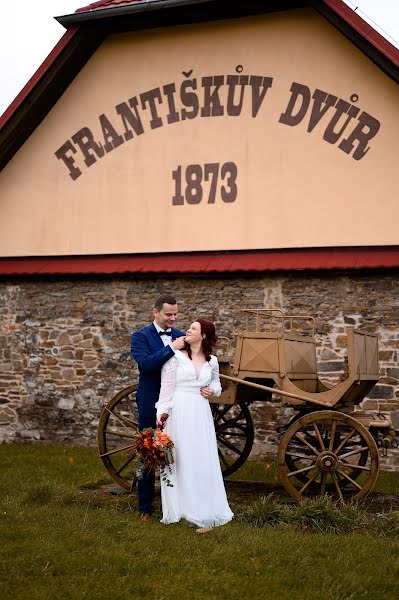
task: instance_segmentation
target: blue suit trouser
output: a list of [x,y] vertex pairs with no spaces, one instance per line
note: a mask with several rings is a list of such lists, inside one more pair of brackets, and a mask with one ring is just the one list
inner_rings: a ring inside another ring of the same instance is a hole
[[[138,496],[138,508],[140,513],[151,514],[153,502],[155,497],[155,474],[153,470],[145,470],[143,478],[137,482]],[[140,430],[151,427],[152,428],[156,428],[156,417],[144,417],[139,415],[138,425]]]

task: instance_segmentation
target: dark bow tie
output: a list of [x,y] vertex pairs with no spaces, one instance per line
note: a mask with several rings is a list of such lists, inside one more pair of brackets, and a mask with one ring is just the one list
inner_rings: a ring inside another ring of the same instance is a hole
[[171,330],[168,331],[160,330],[158,333],[159,336],[163,336],[164,335],[168,336],[172,336],[172,334]]

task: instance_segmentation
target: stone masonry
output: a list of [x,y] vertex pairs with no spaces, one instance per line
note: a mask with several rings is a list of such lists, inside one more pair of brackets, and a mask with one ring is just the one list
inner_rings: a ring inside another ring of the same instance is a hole
[[[102,408],[116,392],[137,380],[137,371],[129,352],[131,333],[150,322],[152,304],[156,296],[163,291],[172,291],[179,300],[179,326],[182,330],[196,317],[208,318],[216,323],[218,333],[231,339],[234,355],[235,333],[242,329],[242,308],[274,307],[290,314],[308,314],[315,317],[319,377],[335,384],[343,371],[346,352],[345,326],[349,324],[379,334],[380,381],[362,404],[362,408],[392,413],[395,418],[399,409],[399,273],[391,271],[374,272],[243,274],[210,276],[152,277],[123,276],[46,278],[16,278],[0,280],[0,441],[13,442],[32,441],[96,445],[96,430]],[[251,407],[256,425],[256,439],[253,450],[254,457],[276,453],[276,426],[287,421],[293,411],[275,400],[269,404],[255,403]],[[389,469],[399,468],[398,452],[391,451],[384,464]]]

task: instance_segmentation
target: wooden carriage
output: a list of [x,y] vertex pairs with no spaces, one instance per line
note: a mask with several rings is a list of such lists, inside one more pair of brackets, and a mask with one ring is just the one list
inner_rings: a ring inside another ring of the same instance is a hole
[[[254,430],[250,407],[255,402],[278,401],[293,408],[291,420],[278,429],[279,440],[277,466],[281,481],[291,495],[300,500],[306,497],[329,495],[340,500],[364,498],[372,488],[378,476],[379,464],[379,453],[395,443],[395,432],[388,417],[379,413],[361,411],[358,405],[379,380],[378,352],[378,339],[376,335],[346,327],[347,353],[344,372],[339,382],[333,386],[320,380],[317,370],[315,330],[314,318],[307,316],[287,316],[277,309],[245,309],[246,322],[244,330],[238,334],[234,358],[230,360],[228,348],[225,357],[219,358],[223,390],[221,396],[210,401],[214,420],[223,475],[227,477],[243,465],[252,450]],[[108,472],[123,487],[132,491],[135,484],[130,438],[137,429],[136,385],[132,385],[119,392],[104,408],[99,422],[98,437],[100,456]]]

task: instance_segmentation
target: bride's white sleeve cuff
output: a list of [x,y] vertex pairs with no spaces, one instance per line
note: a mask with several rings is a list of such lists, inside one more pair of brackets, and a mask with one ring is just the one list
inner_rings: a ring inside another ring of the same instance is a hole
[[169,414],[173,404],[172,400],[175,389],[176,381],[176,377],[177,359],[173,357],[163,365],[161,372],[161,385],[159,398],[155,406],[158,417],[162,414]]
[[209,386],[213,388],[213,395],[217,397],[221,395],[222,389],[219,374],[219,367],[217,359],[214,355],[211,360],[212,373],[211,380]]

